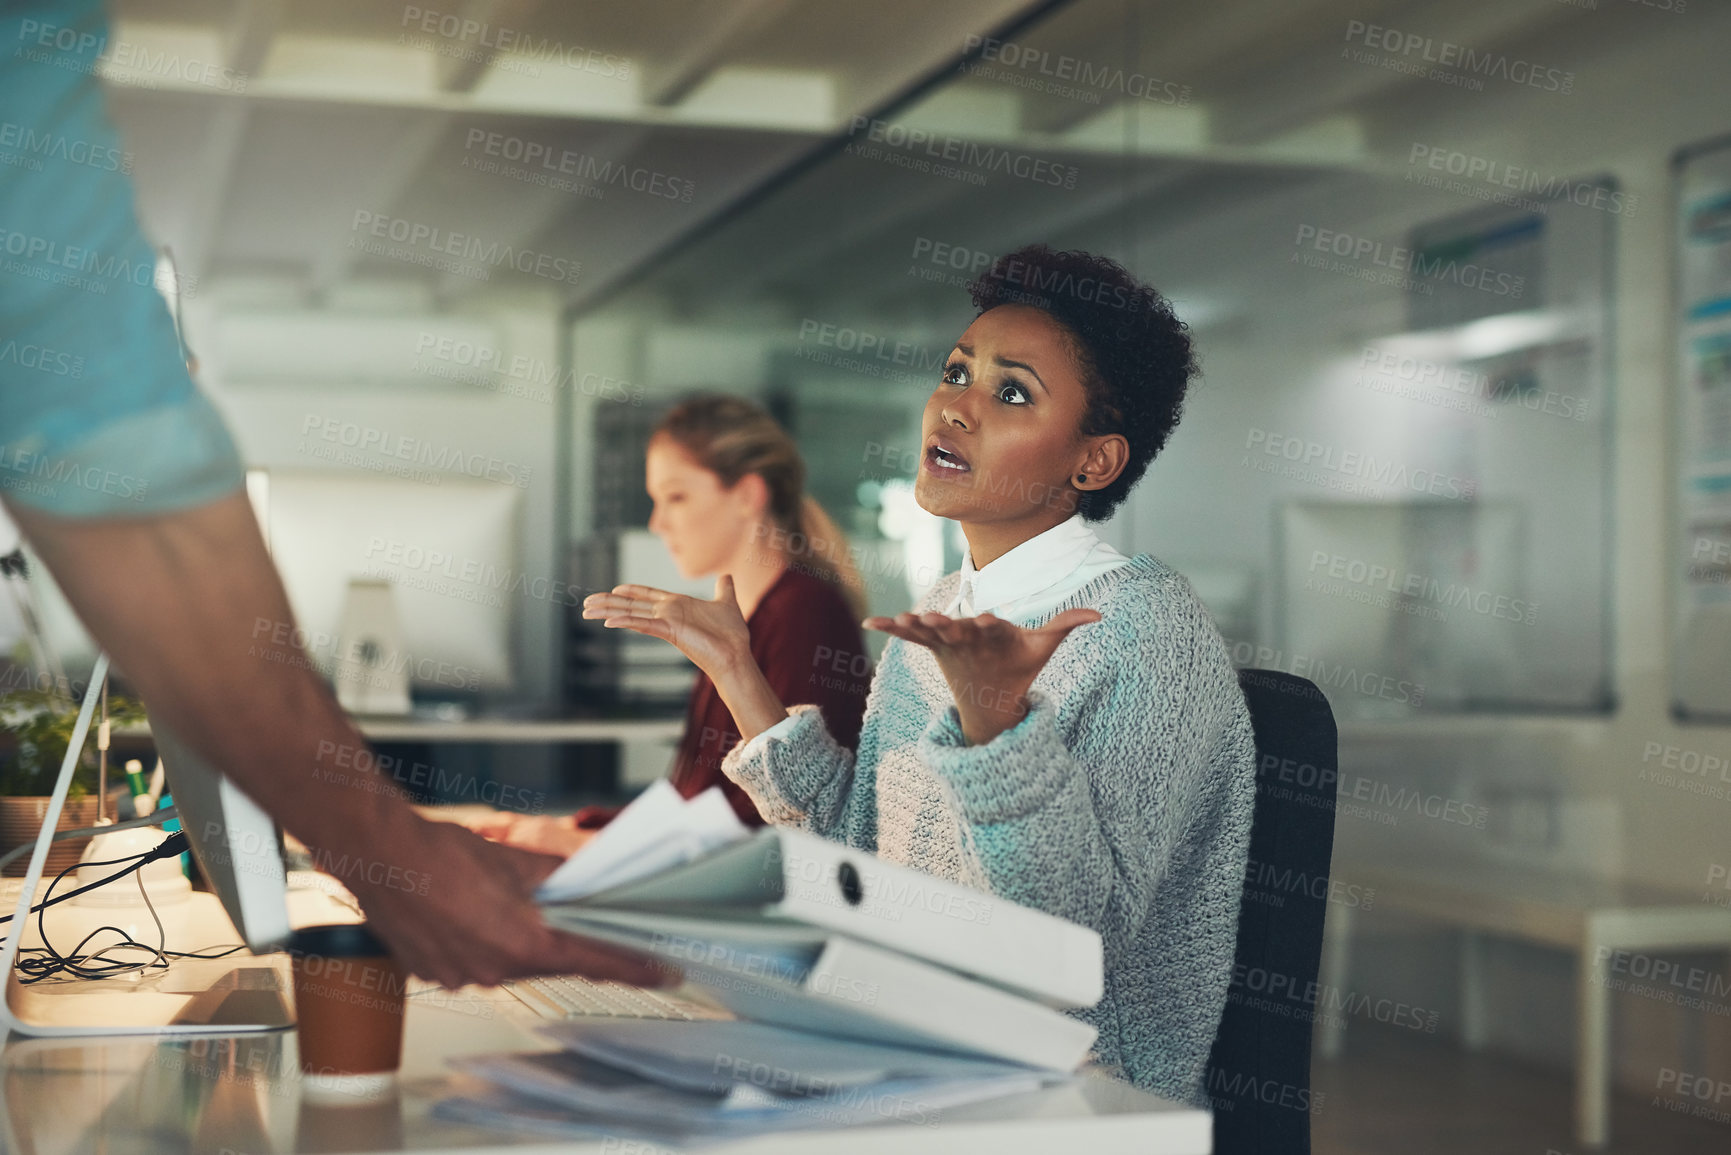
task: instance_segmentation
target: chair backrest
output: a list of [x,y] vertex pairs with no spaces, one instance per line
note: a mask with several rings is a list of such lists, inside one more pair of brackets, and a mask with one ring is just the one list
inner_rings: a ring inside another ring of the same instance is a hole
[[1210,1058],[1206,1085],[1214,1110],[1214,1155],[1308,1155],[1313,1098],[1308,1079],[1313,1018],[1325,1005],[1316,983],[1328,897],[1338,774],[1338,744],[1334,716],[1323,693],[1307,679],[1275,671],[1240,670],[1240,682],[1250,712],[1257,751],[1257,785],[1248,865],[1240,913],[1232,984]]

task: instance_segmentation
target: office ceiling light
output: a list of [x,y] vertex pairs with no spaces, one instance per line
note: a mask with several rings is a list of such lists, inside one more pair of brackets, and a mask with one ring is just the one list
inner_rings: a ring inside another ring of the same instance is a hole
[[1555,344],[1582,335],[1577,313],[1567,310],[1535,310],[1480,318],[1456,326],[1394,334],[1370,343],[1394,355],[1432,361],[1459,363],[1486,359],[1525,349]]

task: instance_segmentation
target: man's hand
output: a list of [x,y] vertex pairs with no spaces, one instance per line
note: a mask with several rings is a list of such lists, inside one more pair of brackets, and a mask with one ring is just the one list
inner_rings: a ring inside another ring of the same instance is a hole
[[1027,714],[1026,692],[1064,638],[1075,628],[1101,619],[1098,610],[1076,608],[1057,615],[1046,625],[1033,629],[1023,628],[989,613],[957,620],[938,613],[903,613],[893,618],[872,616],[862,623],[865,628],[878,630],[931,649],[955,699],[964,735],[970,745],[981,745],[1019,723]]
[[575,816],[527,815],[503,811],[463,824],[488,840],[540,854],[556,855],[562,860],[582,848],[597,831],[577,827]]
[[452,988],[469,983],[493,985],[511,978],[540,974],[574,974],[650,987],[667,986],[677,981],[676,971],[623,949],[565,934],[547,927],[530,896],[535,888],[563,859],[494,843],[457,824],[418,820],[402,839],[411,845],[405,856],[381,847],[383,859],[424,863],[424,871],[410,880],[405,872],[396,876],[396,885],[372,885],[360,877],[345,882],[360,901],[370,924],[389,942],[396,958],[412,973]]

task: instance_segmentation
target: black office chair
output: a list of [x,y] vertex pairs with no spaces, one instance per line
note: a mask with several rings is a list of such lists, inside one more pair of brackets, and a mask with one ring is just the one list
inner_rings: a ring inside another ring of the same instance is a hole
[[1331,708],[1320,690],[1306,679],[1276,671],[1241,669],[1240,683],[1249,707],[1257,750],[1257,787],[1247,874],[1238,927],[1233,985],[1210,1056],[1206,1085],[1214,1110],[1214,1155],[1309,1155],[1312,1105],[1309,1064],[1313,1016],[1327,1005],[1316,986],[1329,888],[1338,774],[1337,732]]

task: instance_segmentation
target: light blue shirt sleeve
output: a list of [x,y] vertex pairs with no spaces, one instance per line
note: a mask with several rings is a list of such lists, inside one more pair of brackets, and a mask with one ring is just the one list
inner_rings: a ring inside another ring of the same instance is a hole
[[0,12],[0,495],[20,505],[63,516],[104,517],[157,514],[206,503],[241,488],[245,476],[236,447],[213,405],[190,381],[167,306],[155,286],[156,256],[137,224],[128,158],[105,112],[95,66],[109,35],[101,0],[6,4]]

